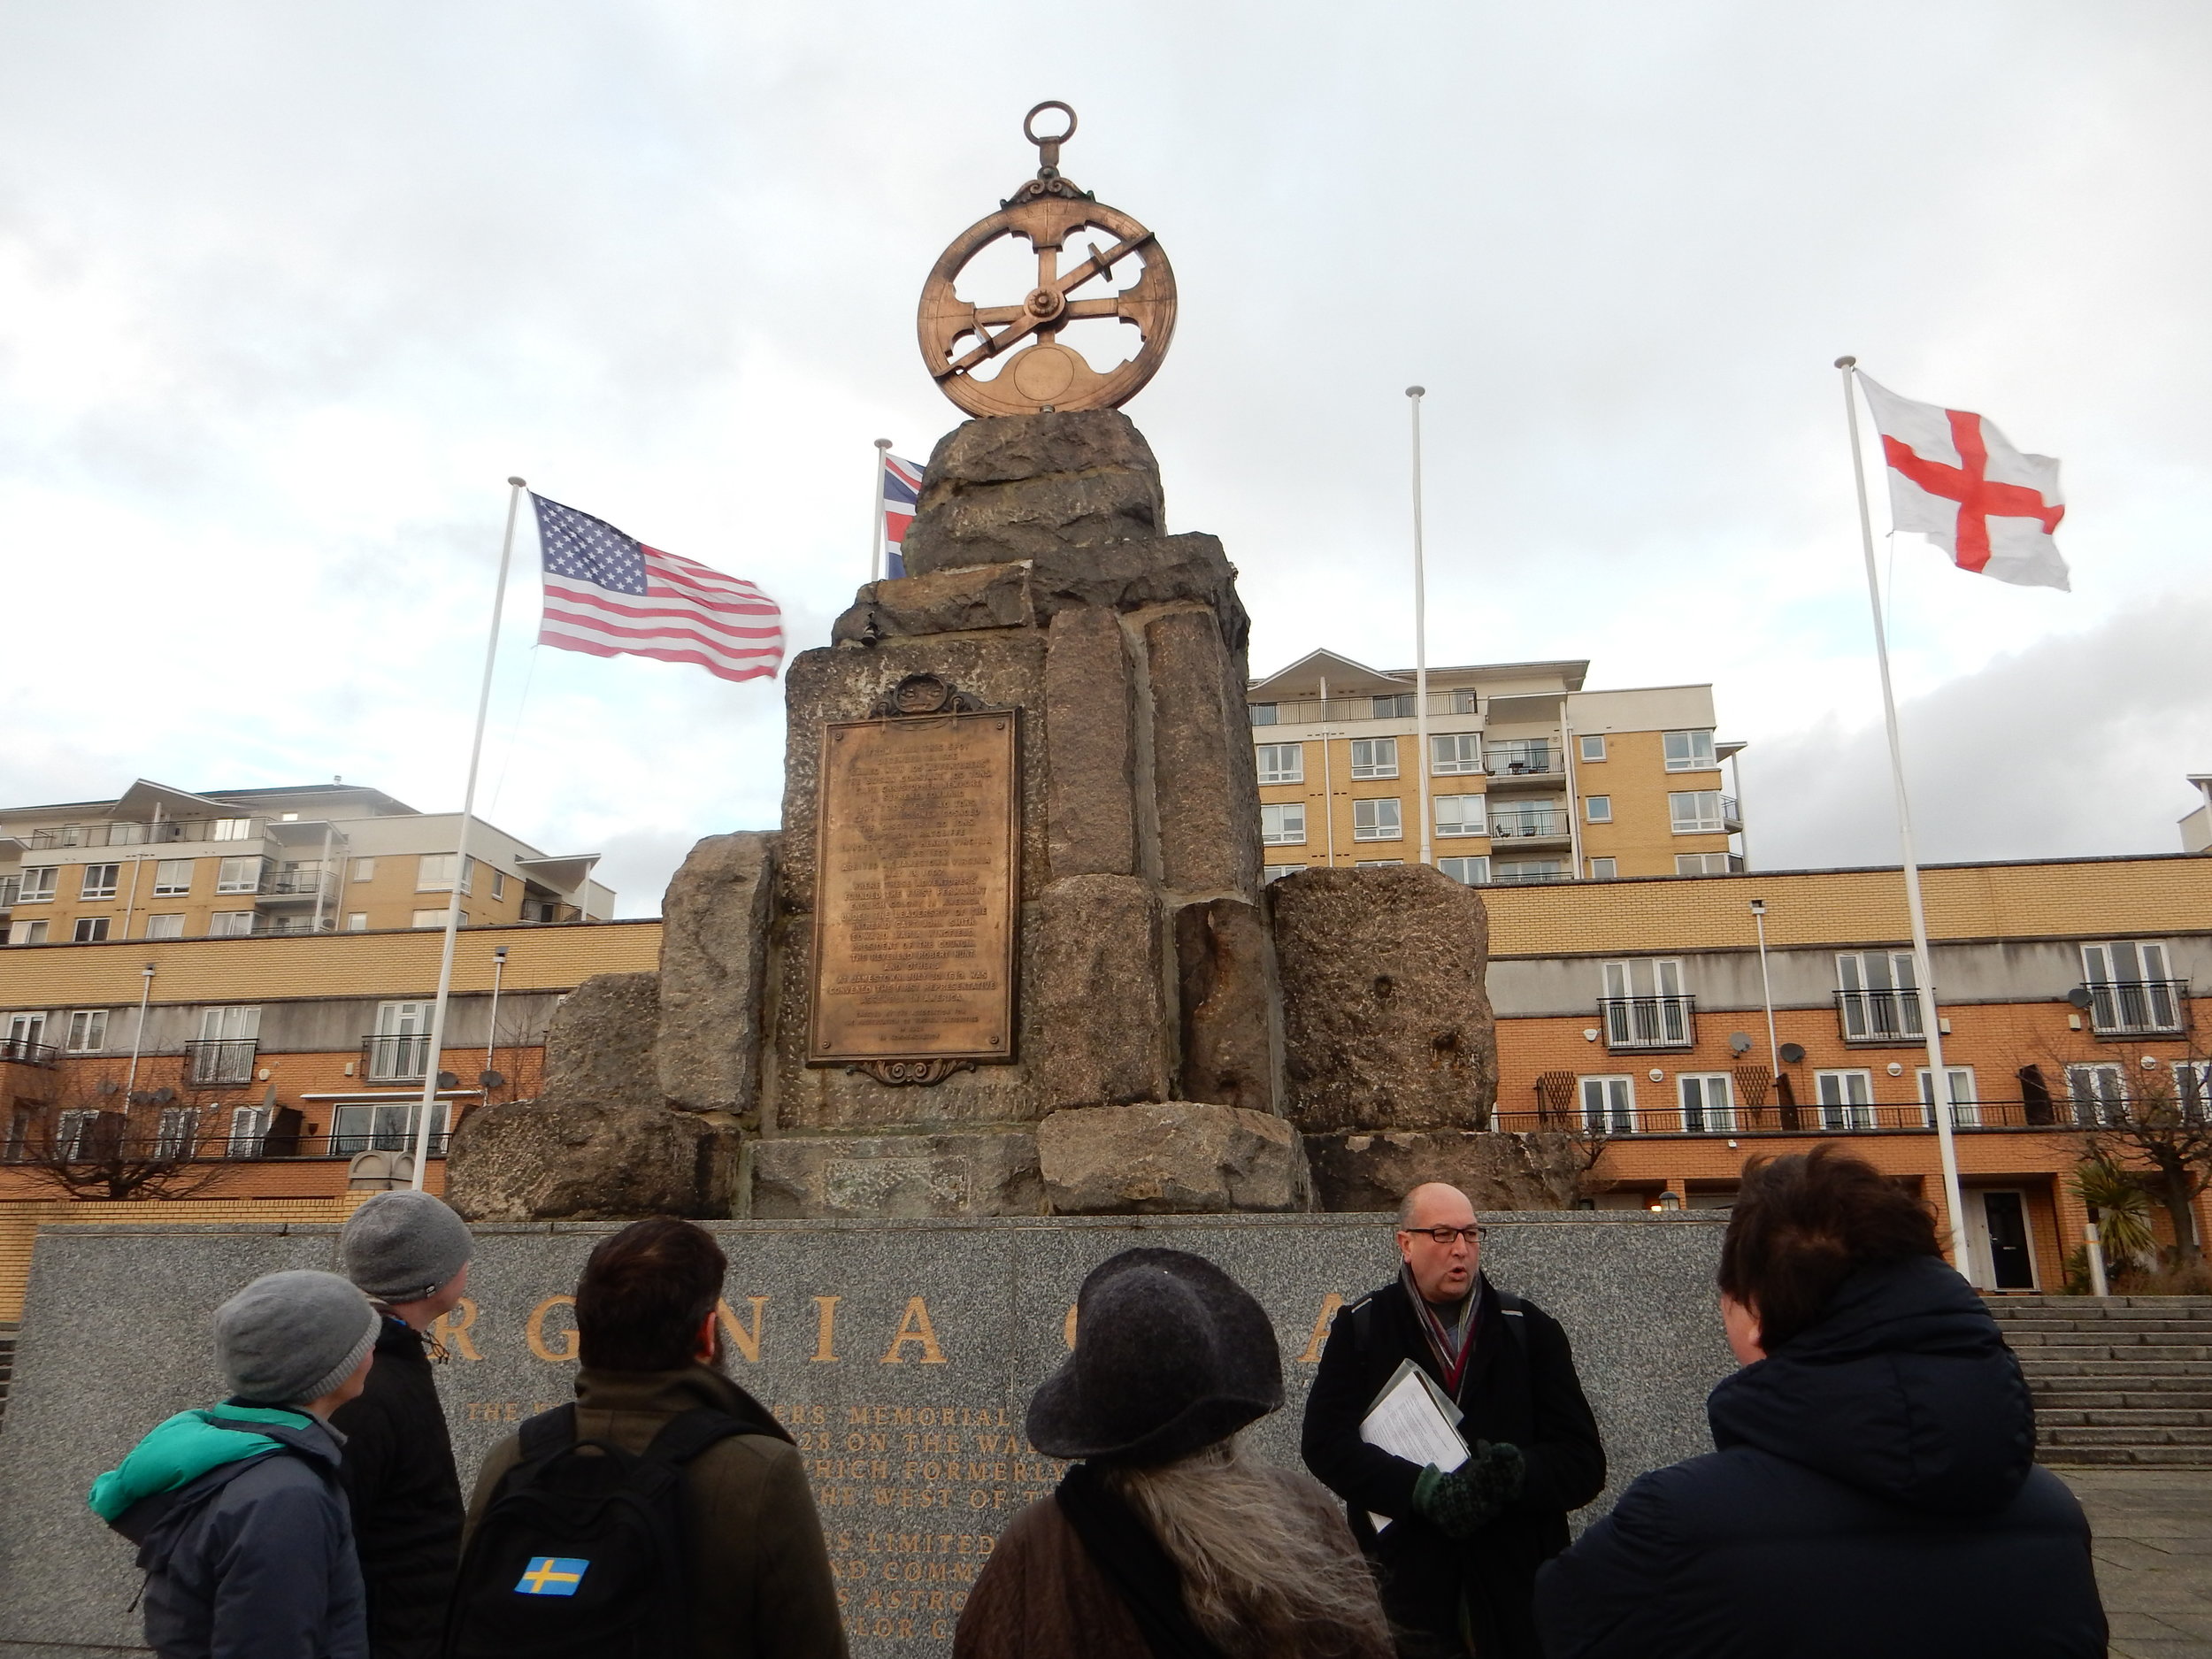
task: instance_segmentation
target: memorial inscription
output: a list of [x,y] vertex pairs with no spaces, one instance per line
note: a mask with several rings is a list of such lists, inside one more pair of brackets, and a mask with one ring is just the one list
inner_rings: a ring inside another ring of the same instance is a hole
[[1005,1061],[1013,1058],[1015,905],[1018,891],[1018,710],[1001,710],[827,724],[823,732],[815,963],[809,1063],[861,1065],[887,1082],[934,1082],[947,1062]]

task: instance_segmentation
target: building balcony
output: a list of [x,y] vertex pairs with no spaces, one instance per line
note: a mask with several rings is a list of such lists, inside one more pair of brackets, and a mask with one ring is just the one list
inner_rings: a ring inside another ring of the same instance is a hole
[[[1410,720],[1416,718],[1416,694],[1409,693],[1292,700],[1248,704],[1250,723],[1256,727],[1382,720]],[[1430,718],[1476,715],[1481,711],[1477,694],[1471,689],[1430,693],[1427,711]]]
[[272,873],[258,884],[257,895],[263,902],[272,904],[311,903],[320,900],[334,901],[339,885],[334,875],[313,872],[296,871]]
[[47,1068],[57,1065],[59,1051],[55,1045],[19,1038],[0,1038],[0,1061]]
[[[1578,1102],[1548,1103],[1540,1085],[1536,1110],[1494,1112],[1490,1127],[1502,1132],[1563,1131],[1614,1137],[1726,1136],[1935,1133],[1934,1114],[1925,1103],[1897,1102],[1845,1105],[1816,1102],[1688,1108],[1671,1099],[1598,1113],[1585,1111]],[[2055,1114],[2051,1102],[2006,1099],[1961,1102],[1955,1107],[1954,1127],[1957,1132],[2070,1133],[2073,1124],[2062,1118],[2070,1106],[2062,1100]],[[2085,1105],[2077,1121],[2088,1127],[2092,1109]]]
[[362,1041],[363,1073],[370,1082],[421,1081],[425,1077],[429,1059],[429,1037],[426,1034],[368,1034]]
[[1907,989],[1840,991],[1834,993],[1838,1008],[1839,1033],[1844,1042],[1855,1046],[1913,1045],[1925,1041],[1917,990]]
[[1695,1044],[1694,998],[1687,995],[1659,995],[1655,996],[1600,999],[1599,1009],[1607,1049],[1616,1051],[1689,1049]]
[[1492,814],[1488,825],[1494,852],[1504,853],[1522,849],[1550,845],[1563,847],[1571,843],[1571,824],[1563,811],[1519,811]]
[[2091,981],[2078,988],[2069,999],[2088,1012],[2092,1032],[2098,1037],[2120,1038],[2179,1035],[2187,1028],[2189,987],[2187,980]]
[[253,1080],[257,1045],[257,1039],[194,1040],[183,1045],[186,1057],[185,1079],[188,1086],[202,1087],[240,1087]]
[[[0,1165],[68,1164],[86,1166],[142,1163],[207,1163],[246,1160],[348,1159],[367,1150],[413,1152],[414,1139],[396,1126],[374,1126],[357,1132],[303,1135],[294,1126],[233,1125],[227,1133],[220,1123],[204,1125],[179,1118],[165,1129],[121,1134],[73,1127],[67,1140],[58,1142],[53,1133],[33,1134],[0,1148]],[[430,1156],[446,1156],[449,1136],[439,1132],[430,1136]],[[298,1113],[287,1110],[275,1116],[296,1120]],[[103,1113],[102,1118],[117,1118],[122,1114]]]
[[242,817],[204,820],[164,819],[157,824],[144,822],[118,822],[66,826],[32,831],[25,839],[33,851],[196,842],[258,841],[266,836],[267,820]]
[[1559,787],[1564,782],[1566,769],[1564,751],[1559,744],[1539,741],[1502,741],[1488,745],[1484,757],[1484,769],[1491,780],[1491,791],[1525,787]]
[[1528,865],[1493,863],[1486,885],[1497,886],[1539,885],[1567,882],[1575,879],[1574,872],[1562,861],[1537,861]]

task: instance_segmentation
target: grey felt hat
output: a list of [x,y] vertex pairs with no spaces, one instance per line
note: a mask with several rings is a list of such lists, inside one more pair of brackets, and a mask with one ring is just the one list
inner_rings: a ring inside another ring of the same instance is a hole
[[1281,1356],[1271,1323],[1256,1300],[1224,1271],[1202,1257],[1172,1249],[1137,1248],[1113,1256],[1091,1272],[1079,1292],[1075,1349],[1072,1357],[1039,1388],[1029,1404],[1025,1432],[1033,1447],[1049,1455],[1071,1459],[1102,1458],[1141,1465],[1168,1463],[1218,1441],[1282,1405]]
[[339,1240],[345,1275],[368,1294],[388,1304],[426,1299],[457,1275],[472,1255],[472,1237],[465,1223],[445,1202],[426,1192],[403,1189],[380,1194],[365,1202],[345,1224]]
[[273,1405],[290,1405],[314,1400],[342,1385],[374,1346],[382,1319],[363,1292],[337,1274],[309,1270],[296,1270],[265,1275],[219,1307],[213,1319],[219,1363],[234,1397]]

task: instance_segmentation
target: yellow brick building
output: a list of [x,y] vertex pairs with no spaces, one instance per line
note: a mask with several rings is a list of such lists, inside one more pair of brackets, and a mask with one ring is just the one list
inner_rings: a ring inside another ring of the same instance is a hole
[[1703,685],[1601,691],[1586,690],[1586,661],[1442,667],[1428,671],[1427,757],[1421,757],[1415,676],[1410,670],[1378,671],[1324,649],[1252,684],[1247,690],[1261,787],[1263,844],[1271,878],[1303,868],[1420,861],[1423,787],[1429,789],[1430,861],[1470,885],[1517,886],[1632,876],[1724,873],[1742,867],[1740,810],[1724,769],[1742,745],[1716,741],[1711,687]]

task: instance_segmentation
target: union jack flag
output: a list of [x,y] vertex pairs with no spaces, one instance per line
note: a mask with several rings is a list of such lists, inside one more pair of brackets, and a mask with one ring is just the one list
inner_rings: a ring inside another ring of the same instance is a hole
[[902,539],[915,515],[924,471],[922,465],[889,454],[887,450],[884,453],[882,498],[887,551],[886,576],[897,579],[905,576],[902,550]]
[[606,522],[533,493],[532,499],[541,535],[544,591],[540,643],[603,657],[627,654],[702,666],[720,678],[735,680],[776,675],[783,651],[780,608],[751,583],[644,545]]

